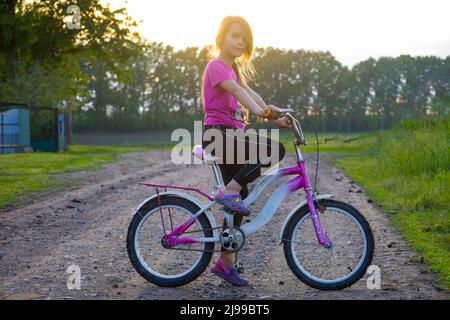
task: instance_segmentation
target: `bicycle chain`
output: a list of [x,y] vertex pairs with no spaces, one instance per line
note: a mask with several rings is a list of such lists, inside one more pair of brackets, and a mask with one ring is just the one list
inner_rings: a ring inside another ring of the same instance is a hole
[[211,230],[222,229],[223,231],[223,227],[215,227],[217,228],[212,228],[199,230],[189,231],[184,232],[183,234],[192,233],[206,231]]
[[[234,253],[240,251],[242,248],[235,250],[224,250],[226,251],[219,250],[206,250],[196,249],[178,248],[171,248],[167,250],[171,250],[189,251],[204,252],[208,252],[215,253],[213,252],[223,253],[221,252]],[[199,232],[201,232],[209,230],[214,230],[221,229],[223,232],[223,227],[215,227],[217,228],[212,228],[200,230],[188,231],[184,232],[183,234]]]

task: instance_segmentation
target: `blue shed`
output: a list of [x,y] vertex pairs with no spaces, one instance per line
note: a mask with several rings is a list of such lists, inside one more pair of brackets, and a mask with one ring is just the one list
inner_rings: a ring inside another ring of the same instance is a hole
[[68,123],[65,111],[60,108],[56,108],[37,106],[26,104],[0,102],[0,154],[37,151],[46,152],[61,152],[67,150],[68,146],[67,139],[67,127]]

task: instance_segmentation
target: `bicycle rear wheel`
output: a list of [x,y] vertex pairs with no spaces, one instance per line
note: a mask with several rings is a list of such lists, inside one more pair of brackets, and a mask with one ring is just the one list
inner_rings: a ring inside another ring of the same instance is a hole
[[[127,242],[127,249],[130,260],[136,271],[146,280],[159,286],[167,286],[172,287],[184,285],[196,279],[207,267],[213,255],[214,243],[198,243],[178,245],[171,249],[164,248],[161,242],[165,230],[171,231],[194,215],[200,208],[188,200],[174,196],[162,196],[160,201],[165,227],[163,228],[160,209],[157,198],[146,204],[133,218],[128,229]],[[214,237],[210,222],[205,215],[200,214],[188,231],[191,237]]]
[[324,213],[319,213],[321,224],[326,234],[332,243],[331,248],[325,248],[318,243],[308,206],[303,206],[290,220],[285,230],[283,238],[284,252],[287,262],[292,271],[301,281],[310,286],[322,290],[339,290],[352,285],[364,275],[373,258],[374,246],[373,235],[370,226],[362,215],[353,207],[345,203],[328,199],[318,201],[325,209]]

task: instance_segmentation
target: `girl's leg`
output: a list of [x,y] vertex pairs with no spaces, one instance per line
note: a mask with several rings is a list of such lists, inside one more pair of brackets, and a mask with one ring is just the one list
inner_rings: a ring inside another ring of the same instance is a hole
[[[234,181],[239,185],[246,185],[252,182],[262,175],[261,168],[269,168],[274,165],[279,163],[284,157],[286,153],[286,150],[284,146],[281,142],[266,137],[262,137],[258,134],[250,139],[245,141],[245,158],[250,161],[240,169],[234,177]],[[250,144],[254,144],[257,140],[256,154],[253,154],[255,149],[253,145],[251,148]],[[261,152],[259,148],[263,148],[265,152]]]
[[[233,140],[234,154],[234,162],[221,165],[219,165],[226,188],[222,191],[229,194],[240,194],[242,199],[248,196],[247,184],[253,181],[260,176],[262,167],[268,167],[277,163],[283,159],[286,151],[284,147],[280,142],[265,137],[262,139],[257,133],[256,136],[249,137],[243,141],[238,141],[236,136],[230,136]],[[219,259],[225,265],[232,268],[234,265],[234,254],[230,253],[222,252]],[[256,163],[251,163],[237,164],[237,153],[243,151],[241,147],[245,147],[245,161],[256,159]],[[243,216],[239,214],[235,214],[234,219],[234,224],[240,227]],[[260,145],[265,144],[265,149],[268,156],[264,158],[260,157]],[[254,150],[254,144],[251,148],[249,144],[257,142],[256,154],[250,154],[250,150]],[[228,136],[225,130],[221,130],[225,142]],[[226,159],[226,148],[224,148],[222,156]],[[208,143],[203,141],[204,148]]]
[[[224,180],[225,187],[218,190],[214,195],[214,200],[228,208],[234,211],[234,214],[239,213],[246,216],[250,214],[250,210],[241,202],[243,196],[239,196],[242,190],[245,185],[239,183],[233,178],[236,174],[245,164],[245,152],[244,148],[238,149],[238,141],[230,131],[236,133],[236,130],[221,129],[219,131],[222,135],[222,142],[220,147],[222,148],[220,156],[223,160],[223,162],[228,169],[226,170],[233,173],[228,176],[229,180]],[[239,157],[240,162],[237,161]]]
[[[232,169],[240,168],[237,172],[233,170],[234,176],[227,183],[224,179],[225,188],[221,190],[226,194],[238,194],[242,188],[262,175],[262,168],[269,168],[278,163],[284,158],[286,151],[284,145],[280,142],[261,135],[257,133],[245,130],[245,138],[238,137],[239,135],[227,133],[225,129],[221,129],[224,145],[222,155],[224,159],[227,159],[226,155],[227,153],[226,149],[231,146],[234,150],[234,158],[232,164],[227,162],[227,166],[235,165]],[[238,163],[238,152],[241,156],[245,151],[244,160],[249,163]]]
[[[236,194],[240,194],[242,199],[246,198],[249,193],[247,186],[242,187],[239,185],[236,186],[233,178],[245,164],[238,164],[236,160],[235,162],[219,164],[219,166],[223,180],[225,186],[229,186],[229,189],[233,190]],[[229,268],[234,268],[234,254],[225,252],[223,247],[222,251],[217,261],[220,261],[224,265]],[[235,213],[233,218],[234,226],[240,226],[242,221],[243,215]],[[211,128],[211,126],[204,126],[202,137],[202,147],[205,148],[212,142],[203,139],[204,131]],[[225,128],[218,128],[222,133],[223,140],[225,138]],[[224,144],[222,152],[224,159],[226,159],[226,149]],[[223,222],[223,227],[226,228],[226,223],[225,218]],[[212,154],[215,154],[214,149]]]
[[[242,168],[243,164],[220,164],[219,167],[221,171],[222,176],[225,186],[233,182],[233,178],[237,173]],[[221,261],[226,267],[230,268],[234,267],[234,253],[221,252],[220,257],[219,255],[218,261]],[[245,199],[249,195],[249,191],[247,185],[243,187],[239,189],[241,190],[237,192],[241,195],[242,199]],[[234,226],[240,226],[242,222],[243,216],[237,212],[234,216]],[[226,226],[226,222],[224,218],[223,224],[224,228]]]
[[[261,174],[261,168],[270,166],[280,162],[284,158],[286,151],[284,145],[278,141],[267,138],[261,139],[259,135],[245,141],[245,160],[248,161],[256,157],[256,164],[249,163],[245,164],[234,164],[220,165],[224,183],[229,189],[231,193],[241,193],[242,200],[243,199],[249,195],[247,185],[257,179]],[[234,254],[222,252],[219,258],[219,260],[227,266],[234,267]],[[264,143],[267,144],[267,158],[259,157],[259,150],[260,144]],[[250,154],[250,144],[253,140],[258,142],[257,155]],[[237,213],[234,218],[234,224],[240,227],[243,216]],[[245,186],[245,197],[243,196],[242,192]],[[235,155],[239,152],[235,149]]]

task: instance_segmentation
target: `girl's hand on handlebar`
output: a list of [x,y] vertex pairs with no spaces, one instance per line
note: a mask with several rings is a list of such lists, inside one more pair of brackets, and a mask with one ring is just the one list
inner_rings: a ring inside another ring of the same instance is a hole
[[282,129],[285,128],[290,128],[291,126],[291,121],[286,117],[284,116],[278,119],[275,119],[271,121],[273,124]]
[[261,117],[269,119],[274,119],[278,118],[281,114],[281,113],[279,108],[273,105],[268,105],[266,109],[263,110]]
[[280,112],[280,108],[276,107],[278,106],[272,105],[268,105],[268,109],[269,107],[272,111],[272,118],[276,119],[277,118],[280,116],[281,116],[282,113]]

